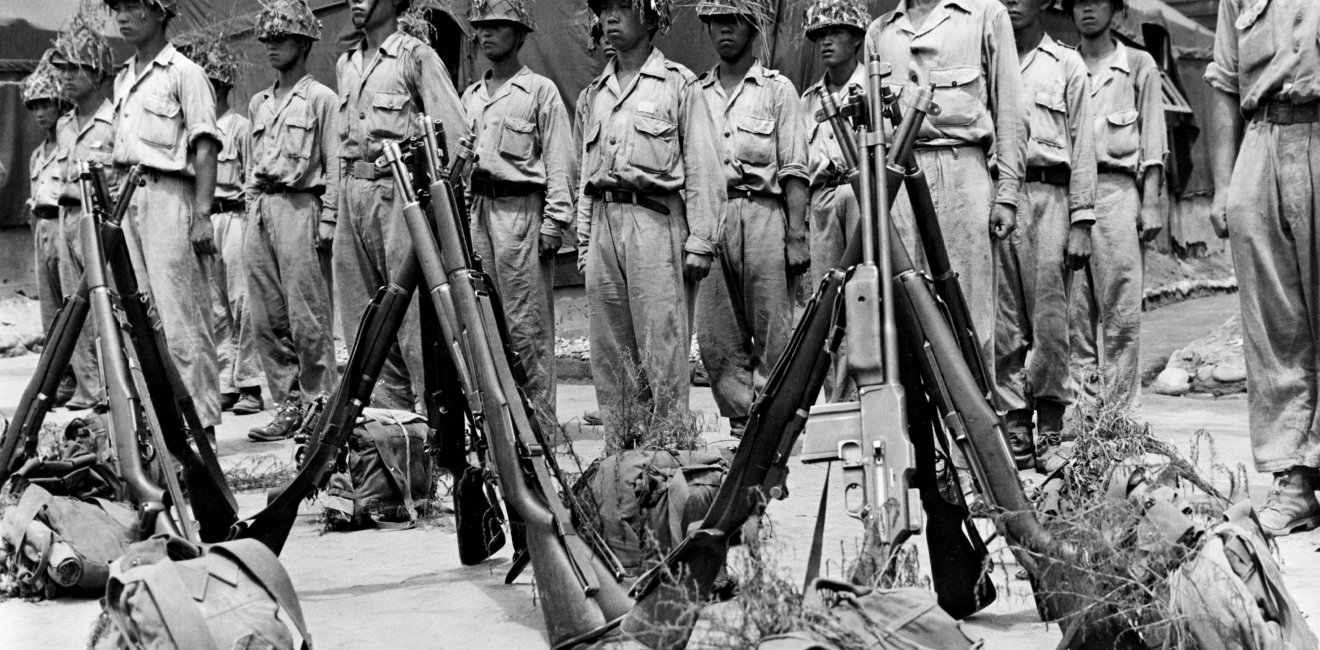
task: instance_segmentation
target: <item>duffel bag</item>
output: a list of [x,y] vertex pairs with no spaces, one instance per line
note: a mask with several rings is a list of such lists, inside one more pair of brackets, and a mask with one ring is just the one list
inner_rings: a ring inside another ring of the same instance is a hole
[[27,485],[18,503],[6,511],[0,522],[0,536],[3,540],[4,569],[13,578],[21,595],[49,598],[64,594],[85,595],[100,592],[106,584],[111,561],[123,554],[130,544],[136,515],[129,506],[103,500],[86,501],[53,495],[39,485]]
[[407,411],[366,409],[348,441],[345,465],[329,479],[323,513],[329,527],[336,530],[352,530],[375,527],[386,529],[411,528],[418,517],[417,504],[427,501],[432,491],[432,460],[426,448],[430,429],[422,416]]

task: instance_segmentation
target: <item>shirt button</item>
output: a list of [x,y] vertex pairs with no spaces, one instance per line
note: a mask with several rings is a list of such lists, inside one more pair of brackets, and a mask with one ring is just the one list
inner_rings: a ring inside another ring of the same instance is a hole
[[365,112],[360,112],[359,115],[359,119],[365,120]]
[[730,160],[728,158],[724,158],[722,162],[727,165],[728,164],[730,164]]
[[731,137],[731,136],[730,132],[727,131],[723,133],[724,137],[729,138],[727,137]]
[[611,137],[610,140],[610,144],[617,144],[617,137]]

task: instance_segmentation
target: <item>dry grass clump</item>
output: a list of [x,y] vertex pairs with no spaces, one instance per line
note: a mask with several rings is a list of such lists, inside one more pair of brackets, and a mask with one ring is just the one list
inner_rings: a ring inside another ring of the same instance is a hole
[[268,453],[242,457],[236,462],[222,469],[230,487],[235,492],[266,489],[282,486],[291,480],[297,471],[297,467],[290,460]]
[[[620,368],[615,369],[616,380],[619,386],[619,398],[602,410],[605,432],[605,455],[613,455],[631,449],[656,448],[674,450],[697,450],[706,448],[703,435],[707,422],[702,414],[690,410],[678,400],[666,399],[654,394],[646,376],[644,364],[627,358]],[[657,408],[657,403],[673,405],[668,408]]]

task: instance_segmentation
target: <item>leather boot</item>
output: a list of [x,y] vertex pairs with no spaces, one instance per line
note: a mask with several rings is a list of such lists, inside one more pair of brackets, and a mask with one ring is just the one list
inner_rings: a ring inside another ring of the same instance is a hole
[[259,442],[270,442],[282,440],[292,437],[296,433],[303,418],[303,409],[300,403],[294,400],[287,400],[277,411],[273,420],[265,426],[252,428],[248,434],[249,439]]
[[1259,509],[1259,520],[1265,530],[1276,537],[1313,529],[1320,525],[1320,505],[1314,493],[1315,486],[1314,475],[1308,472],[1308,468],[1295,467],[1287,471],[1275,473],[1275,487],[1268,493],[1265,504]]
[[1039,432],[1039,440],[1036,446],[1034,466],[1038,473],[1049,474],[1063,466],[1071,457],[1071,450],[1065,447],[1062,434],[1065,405],[1049,399],[1037,399],[1037,417]]
[[1033,415],[1032,411],[1028,409],[1016,409],[1007,412],[1004,417],[1007,441],[1016,461],[1016,465],[1019,470],[1030,469],[1034,464],[1032,438],[1033,425],[1032,421]]

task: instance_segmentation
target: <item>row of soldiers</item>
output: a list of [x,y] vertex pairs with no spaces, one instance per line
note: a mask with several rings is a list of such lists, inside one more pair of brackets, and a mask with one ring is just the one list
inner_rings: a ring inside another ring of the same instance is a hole
[[[611,425],[622,406],[643,402],[661,416],[688,404],[688,351],[693,324],[719,410],[736,432],[791,335],[794,276],[834,266],[862,217],[848,181],[852,175],[830,128],[814,119],[824,92],[843,102],[866,85],[862,56],[876,56],[896,73],[887,80],[901,94],[911,67],[926,73],[938,106],[919,133],[915,161],[927,174],[954,268],[959,272],[1020,467],[1051,470],[1063,460],[1063,413],[1081,391],[1127,406],[1137,400],[1143,241],[1156,235],[1166,142],[1159,70],[1148,53],[1128,47],[1111,32],[1124,0],[1063,0],[1082,38],[1077,50],[1054,41],[1042,27],[1043,0],[908,0],[873,21],[859,0],[814,0],[803,26],[826,73],[804,93],[756,56],[759,36],[774,27],[771,11],[761,0],[703,0],[695,6],[721,62],[699,77],[652,46],[672,21],[673,0],[587,0],[609,62],[579,96],[571,120],[554,83],[520,63],[519,52],[536,25],[522,0],[478,0],[469,19],[490,69],[460,97],[436,52],[399,28],[409,0],[350,0],[361,41],[338,59],[335,93],[306,74],[306,57],[321,28],[303,0],[272,0],[256,28],[279,80],[250,101],[251,135],[241,137],[241,118],[227,109],[228,82],[179,54],[164,37],[174,0],[106,0],[136,54],[118,74],[112,99],[91,99],[67,82],[76,108],[64,117],[75,134],[34,154],[34,175],[47,154],[146,166],[148,179],[128,217],[172,350],[208,426],[219,422],[221,374],[232,376],[236,401],[252,394],[250,366],[234,357],[218,372],[209,285],[243,346],[243,290],[267,386],[280,407],[274,422],[249,434],[265,441],[288,436],[305,401],[334,385],[330,298],[332,286],[345,333],[411,247],[392,180],[375,162],[385,140],[415,136],[421,114],[440,120],[452,142],[472,136],[476,158],[469,184],[473,243],[501,291],[514,345],[529,369],[529,395],[551,414],[556,404],[551,260],[565,237],[574,237],[587,292],[593,378],[603,418]],[[1256,425],[1278,402],[1258,376],[1251,396],[1258,469],[1280,472],[1280,494],[1302,506],[1263,511],[1266,526],[1279,532],[1320,517],[1298,442],[1269,460],[1261,455],[1278,437]],[[421,392],[420,332],[409,318],[373,398],[386,408],[412,408]],[[76,272],[77,197],[69,197],[50,225],[38,220],[38,242],[63,231],[66,263]],[[109,72],[108,62],[57,46],[53,63],[95,88]],[[1208,78],[1226,93],[1236,92],[1237,54],[1217,56]],[[894,214],[905,245],[920,258],[912,208],[900,194]],[[1247,329],[1251,344],[1281,351],[1278,328]],[[833,399],[850,392],[840,360],[830,383]],[[83,353],[79,385],[95,388],[94,360]],[[1238,19],[1221,27],[1219,50],[1244,30]],[[1310,363],[1310,434],[1316,436],[1314,366]],[[1253,302],[1255,320],[1277,317]],[[1234,244],[1239,261],[1258,249]]]

